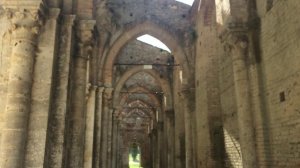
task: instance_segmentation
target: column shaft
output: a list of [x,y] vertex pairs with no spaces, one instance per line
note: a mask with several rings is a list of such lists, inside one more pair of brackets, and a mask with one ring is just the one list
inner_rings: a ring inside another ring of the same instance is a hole
[[248,53],[247,47],[248,43],[245,36],[241,36],[243,37],[238,37],[238,40],[233,47],[232,52],[232,60],[235,90],[237,104],[238,118],[239,132],[241,148],[242,151],[243,165],[244,168],[251,168],[256,167],[256,160],[255,143],[253,123],[252,118],[251,99],[248,73],[246,63],[247,51]]
[[97,95],[96,106],[95,123],[95,135],[94,140],[95,138],[94,145],[94,151],[93,164],[93,168],[98,168],[100,167],[101,153],[101,134],[102,124],[103,106],[103,92],[104,88],[102,87],[101,86],[98,90]]
[[96,87],[92,87],[90,91],[89,97],[87,103],[86,121],[85,132],[85,136],[84,155],[84,168],[92,168],[93,151],[94,129],[95,114],[96,96]]
[[193,114],[194,112],[191,104],[193,103],[194,99],[191,98],[191,97],[193,93],[188,92],[186,93],[182,93],[184,96],[184,100],[183,105],[184,103],[184,109],[185,127],[185,167],[187,168],[191,167],[195,167],[195,153],[194,148],[195,150],[194,141],[194,136],[193,124],[196,124],[193,122],[194,120]]
[[35,31],[35,27],[20,26],[13,30],[12,50],[12,54],[10,60],[11,64],[10,68],[8,85],[7,102],[4,117],[6,121],[3,127],[1,140],[0,167],[7,168],[17,168],[22,167],[24,162],[25,144],[27,136],[27,128],[28,118],[30,110],[31,105],[31,91],[33,76],[32,76],[37,39],[37,35]]
[[104,92],[103,108],[102,119],[102,123],[101,143],[101,168],[108,168],[108,164],[109,164],[108,160],[111,159],[108,155],[109,153],[108,151],[110,147],[109,146],[109,135],[112,133],[109,133],[112,116],[112,108],[111,110],[112,104],[111,100],[112,96],[112,93],[113,89],[111,88],[106,88]]
[[112,108],[109,112],[108,117],[108,125],[107,130],[108,128],[107,143],[107,167],[110,168],[112,167],[112,140],[113,124],[113,111]]
[[47,149],[47,154],[45,160],[45,166],[48,168],[55,168],[63,166],[64,148],[65,138],[66,115],[69,110],[70,102],[69,90],[70,86],[69,80],[70,72],[71,53],[72,39],[72,29],[75,17],[74,15],[64,15],[62,21],[60,32],[64,35],[60,37],[58,56],[57,62],[58,66],[55,72],[56,76],[56,82],[54,88],[52,110],[49,117],[50,119],[48,132]]
[[166,148],[167,154],[167,167],[174,167],[174,154],[175,150],[174,135],[174,111],[172,110],[164,112],[167,114],[166,119],[165,117],[166,125],[166,132],[165,132],[167,136],[167,150]]
[[113,116],[113,131],[112,138],[113,136],[112,140],[113,138],[112,145],[112,168],[116,168],[117,162],[117,149],[118,143],[117,145],[118,141],[118,121],[117,116]]
[[29,119],[28,134],[26,149],[25,160],[25,168],[36,167],[43,167],[44,163],[45,154],[46,148],[46,144],[49,114],[50,109],[52,85],[55,81],[52,81],[53,77],[53,68],[57,66],[54,65],[57,58],[55,48],[56,44],[57,24],[57,18],[61,10],[57,8],[50,8],[49,11],[49,18],[45,23],[44,31],[40,34],[38,47],[40,51],[37,54],[36,60],[34,68],[34,81],[32,85],[32,96],[31,111]]
[[69,143],[69,149],[67,159],[67,167],[74,168],[83,167],[83,163],[84,153],[83,149],[84,143],[84,133],[86,105],[86,101],[87,67],[87,61],[90,57],[92,53],[93,41],[93,32],[95,24],[95,20],[80,20],[77,25],[76,36],[77,34],[77,49],[75,58],[74,56],[73,73],[74,73],[72,77],[73,83],[72,88],[71,109],[69,117],[69,125],[70,133],[68,137]]
[[70,127],[70,133],[68,139],[70,143],[70,146],[68,158],[68,163],[67,163],[70,168],[75,168],[84,166],[83,165],[83,156],[84,134],[84,121],[86,105],[85,95],[86,93],[86,85],[87,63],[87,59],[81,56],[78,56],[74,58],[74,74],[73,79],[74,81],[72,91],[72,99],[71,110],[69,118]]

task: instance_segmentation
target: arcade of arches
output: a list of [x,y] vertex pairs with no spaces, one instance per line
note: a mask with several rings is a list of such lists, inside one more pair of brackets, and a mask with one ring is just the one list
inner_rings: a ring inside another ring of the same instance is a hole
[[[191,6],[174,0],[0,0],[0,168],[129,168],[129,157],[134,146],[140,153],[140,167],[149,168],[300,168],[300,163],[300,21],[300,0],[195,0]],[[143,35],[150,35],[164,43],[171,51],[160,49],[136,39]]]

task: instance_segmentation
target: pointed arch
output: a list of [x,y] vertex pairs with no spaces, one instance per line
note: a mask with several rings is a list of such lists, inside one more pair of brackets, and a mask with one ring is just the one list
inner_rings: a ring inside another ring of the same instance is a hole
[[120,78],[115,87],[115,89],[113,99],[113,105],[116,109],[119,102],[120,104],[120,92],[126,81],[131,77],[136,74],[140,72],[145,72],[152,76],[160,85],[162,89],[167,100],[166,105],[165,104],[166,109],[172,109],[172,95],[170,85],[168,81],[160,77],[159,73],[155,70],[151,69],[144,69],[144,67],[142,66],[137,66],[125,72],[125,74]]
[[104,84],[105,86],[110,87],[112,86],[113,76],[113,68],[115,60],[121,50],[127,43],[136,38],[144,34],[148,34],[158,39],[168,46],[174,56],[176,63],[181,65],[184,75],[188,79],[190,74],[189,71],[189,64],[186,55],[175,36],[171,34],[171,33],[160,26],[148,20],[143,22],[129,28],[117,38],[110,48],[105,56],[102,61],[102,73],[100,78],[102,81],[98,82]]

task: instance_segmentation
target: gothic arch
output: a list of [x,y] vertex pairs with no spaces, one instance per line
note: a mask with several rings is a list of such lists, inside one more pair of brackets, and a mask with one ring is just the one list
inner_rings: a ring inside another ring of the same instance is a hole
[[132,27],[128,28],[125,32],[121,34],[119,38],[114,42],[105,56],[102,60],[102,73],[101,75],[103,76],[98,79],[102,79],[102,81],[104,85],[109,87],[112,85],[113,73],[113,65],[116,58],[118,54],[125,45],[132,40],[137,37],[144,34],[148,34],[152,36],[157,37],[165,44],[169,47],[172,52],[175,58],[175,63],[180,64],[183,71],[183,72],[187,79],[189,79],[189,65],[185,54],[178,41],[171,33],[160,26],[150,21],[145,21],[143,22],[138,24]]
[[144,67],[142,66],[137,66],[125,72],[125,74],[120,78],[115,87],[115,89],[113,99],[113,106],[116,107],[117,107],[118,103],[120,103],[120,92],[123,86],[128,79],[132,76],[140,72],[145,72],[147,73],[156,79],[157,83],[158,81],[167,99],[166,107],[166,111],[167,109],[171,109],[173,108],[172,105],[173,104],[172,99],[172,95],[170,85],[168,81],[162,78],[161,79],[159,75],[155,70],[151,69],[144,69]]

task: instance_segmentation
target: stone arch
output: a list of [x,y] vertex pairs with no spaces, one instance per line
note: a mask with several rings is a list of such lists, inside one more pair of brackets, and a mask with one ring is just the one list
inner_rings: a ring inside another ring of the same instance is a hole
[[144,67],[142,66],[137,66],[125,72],[116,84],[114,93],[113,98],[113,105],[116,109],[119,102],[120,104],[120,92],[126,81],[131,77],[136,74],[140,72],[145,72],[147,73],[156,79],[157,83],[158,81],[166,97],[167,101],[165,105],[166,109],[166,110],[171,109],[173,108],[172,95],[170,85],[168,81],[162,78],[160,78],[159,73],[152,69],[144,69]]
[[[143,87],[140,86],[138,87],[131,88],[127,91],[130,92],[150,92],[149,90]],[[157,106],[155,107],[160,107],[161,105],[161,103],[160,103],[158,98],[153,94],[148,94],[148,95],[151,99],[152,100],[153,100],[155,105]],[[120,100],[119,104],[122,105],[125,103],[128,96],[129,95],[124,95],[126,96],[121,96],[121,100]]]
[[127,43],[141,35],[146,34],[156,37],[169,47],[171,51],[175,58],[175,62],[181,65],[181,67],[183,70],[184,75],[188,78],[190,77],[188,61],[184,51],[183,50],[178,41],[170,32],[164,29],[160,26],[152,22],[147,20],[132,27],[130,27],[123,33],[116,40],[112,45],[106,55],[107,56],[103,58],[102,63],[102,76],[102,77],[98,78],[103,80],[104,85],[109,87],[112,85],[113,73],[113,66],[114,62],[117,57],[118,54],[121,50]]
[[[143,111],[145,110],[141,110],[146,114],[146,112],[148,116],[149,115],[154,118],[155,116],[155,111],[149,109],[149,111],[147,110]],[[139,100],[139,103],[148,107],[151,108],[151,105],[150,105],[146,102],[142,100]],[[129,102],[127,102],[129,103],[127,104],[134,103],[138,100],[133,100]],[[133,110],[129,110],[128,112],[130,112],[135,109],[131,109]],[[117,112],[119,113],[122,111]]]

